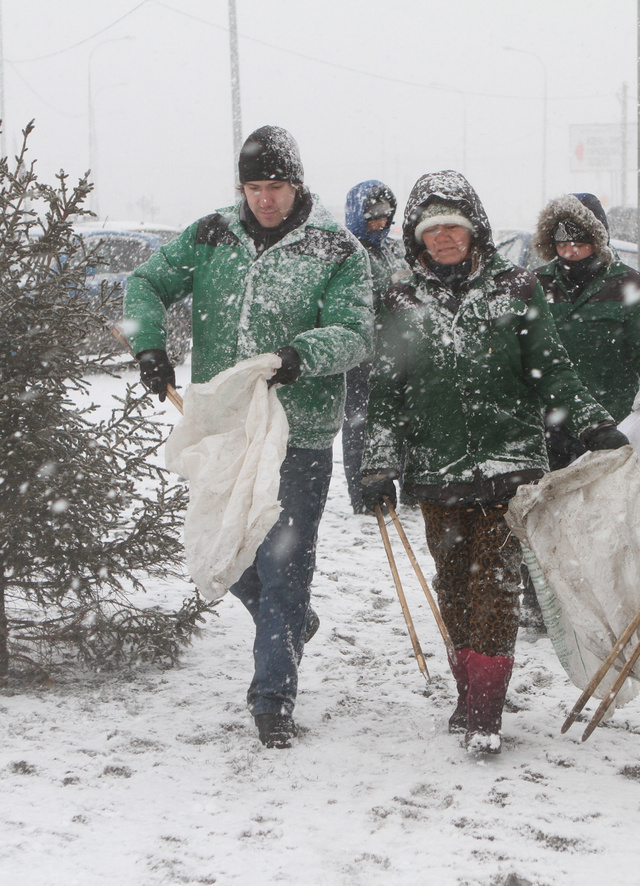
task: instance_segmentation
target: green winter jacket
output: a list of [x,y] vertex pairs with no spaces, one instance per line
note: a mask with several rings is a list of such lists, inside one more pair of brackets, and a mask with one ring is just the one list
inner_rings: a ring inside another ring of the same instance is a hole
[[192,294],[193,335],[192,382],[203,383],[244,359],[291,345],[301,357],[303,372],[296,383],[278,388],[278,395],[286,411],[290,427],[289,445],[316,449],[329,447],[343,420],[344,373],[370,355],[372,344],[371,280],[365,252],[353,236],[334,220],[314,196],[309,218],[261,255],[239,220],[240,204],[199,220],[155,254],[130,277],[126,289],[124,315],[129,341],[135,353],[151,348],[165,348],[167,306]]
[[640,384],[640,274],[616,259],[593,279],[573,301],[569,295],[558,265],[558,258],[535,271],[543,287],[561,339],[581,379],[590,392],[611,414],[618,424],[630,413]]
[[368,244],[364,241],[360,241],[366,250],[369,257],[372,275],[374,313],[378,314],[384,293],[395,279],[408,276],[408,268],[404,256],[404,249],[400,242],[388,239],[381,247]]
[[[577,376],[559,340],[542,290],[534,275],[505,261],[494,249],[487,218],[472,187],[457,172],[427,175],[416,184],[405,213],[405,244],[414,273],[408,282],[394,285],[385,296],[379,340],[371,380],[363,474],[399,474],[404,450],[404,485],[422,498],[449,501],[449,490],[455,489],[454,500],[491,502],[510,497],[519,483],[535,479],[548,469],[542,411],[545,404],[567,412],[567,423],[576,435],[612,417],[589,394]],[[456,203],[475,224],[474,268],[459,296],[455,297],[434,273],[421,264],[413,232],[423,210],[433,196]]]

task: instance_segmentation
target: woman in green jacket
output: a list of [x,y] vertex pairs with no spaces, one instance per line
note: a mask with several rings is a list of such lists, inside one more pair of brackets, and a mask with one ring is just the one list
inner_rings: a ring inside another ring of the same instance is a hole
[[[534,239],[535,250],[548,263],[535,271],[544,291],[561,340],[581,379],[596,400],[606,407],[618,424],[630,413],[640,384],[640,274],[620,261],[610,243],[608,221],[601,203],[592,193],[565,194],[550,201],[540,214]],[[583,443],[570,433],[564,423],[556,420],[549,423],[547,430],[547,448],[552,471],[564,467],[585,451]]]
[[448,171],[422,176],[413,188],[405,212],[403,235],[412,278],[390,288],[385,297],[378,344],[371,381],[363,471],[363,494],[366,506],[373,509],[387,495],[395,503],[395,484],[405,447],[404,486],[419,500],[425,521],[427,541],[437,569],[436,587],[441,611],[457,653],[450,662],[458,688],[458,704],[449,724],[451,731],[463,731],[469,750],[499,753],[502,711],[512,667],[518,625],[521,548],[504,521],[504,511],[519,485],[537,480],[548,470],[541,406],[546,403],[564,411],[568,425],[591,448],[614,448],[627,442],[610,417],[581,384],[560,342],[540,285],[532,274],[507,262],[496,252],[489,223],[477,194],[460,173]]
[[280,473],[280,517],[259,548],[254,563],[229,590],[244,603],[255,623],[254,674],[248,693],[248,705],[257,725],[260,741],[268,747],[288,747],[297,730],[292,716],[297,694],[298,666],[305,642],[315,630],[308,618],[317,533],[327,494],[332,468],[332,441],[342,425],[346,371],[369,357],[372,347],[371,280],[366,254],[355,238],[332,217],[303,185],[303,169],[297,144],[287,130],[265,125],[247,137],[239,158],[240,203],[195,222],[181,236],[159,251],[129,278],[125,301],[126,334],[140,363],[142,381],[162,398],[175,378],[165,350],[167,306],[192,294],[193,333],[192,380],[200,384],[240,361],[262,353],[276,352],[283,362],[269,383],[275,383],[289,422],[288,448]]

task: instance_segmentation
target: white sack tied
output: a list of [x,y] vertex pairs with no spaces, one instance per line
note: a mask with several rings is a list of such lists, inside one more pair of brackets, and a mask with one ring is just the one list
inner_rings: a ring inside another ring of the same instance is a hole
[[632,412],[618,425],[618,429],[625,434],[640,457],[640,390],[636,395],[632,408]]
[[[566,468],[548,474],[535,485],[520,486],[509,506],[505,520],[523,545],[523,552],[536,592],[550,639],[561,663],[574,685],[584,690],[612,649],[617,639],[640,608],[640,473],[636,451],[629,445],[619,449],[589,452]],[[600,699],[607,695],[628,654],[639,640],[635,634],[594,693]],[[615,700],[621,706],[634,698],[640,689],[640,671],[637,666]]]
[[216,376],[205,384],[190,384],[185,391],[183,419],[173,429],[166,443],[165,454],[167,467],[189,481],[189,502],[184,523],[184,539],[187,567],[200,593],[208,599],[219,599],[253,562],[257,549],[278,518],[281,509],[278,500],[281,464],[285,456],[288,436],[288,421],[274,387],[268,388],[266,382],[282,363],[276,354],[264,354],[244,361]]

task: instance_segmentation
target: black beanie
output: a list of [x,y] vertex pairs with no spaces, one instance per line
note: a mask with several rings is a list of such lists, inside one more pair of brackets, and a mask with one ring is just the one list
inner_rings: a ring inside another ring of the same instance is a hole
[[280,127],[265,125],[253,132],[246,140],[240,152],[238,162],[239,182],[244,183],[254,181],[286,181],[292,183],[302,183],[304,179],[304,172],[297,143],[288,131]]
[[561,243],[570,241],[576,243],[593,243],[593,234],[589,233],[586,228],[580,225],[570,218],[566,218],[559,221],[553,229],[553,238],[556,243]]

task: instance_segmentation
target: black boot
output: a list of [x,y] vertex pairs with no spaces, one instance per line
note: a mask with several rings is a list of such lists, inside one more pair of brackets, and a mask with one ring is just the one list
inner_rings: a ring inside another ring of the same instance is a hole
[[291,747],[291,739],[297,736],[298,732],[292,717],[286,714],[274,714],[267,713],[254,716],[254,718],[258,731],[260,740],[265,747],[270,748],[278,748],[282,749]]
[[319,617],[313,608],[309,605],[307,612],[305,624],[305,636],[304,640],[305,644],[311,640],[316,633],[320,625],[320,621]]
[[468,659],[471,652],[470,648],[457,649],[455,659],[449,656],[449,663],[456,682],[458,693],[457,705],[449,720],[449,733],[456,733],[466,732],[468,727],[468,694],[469,688]]

